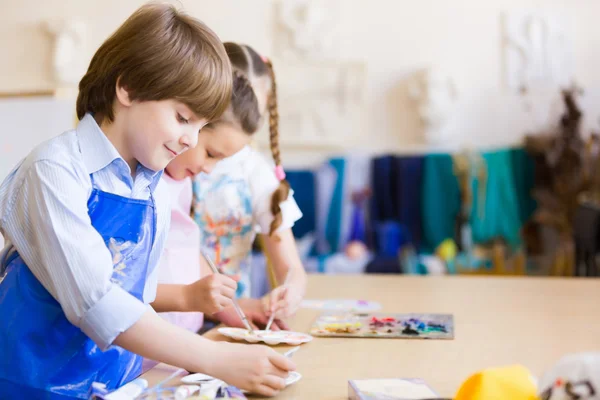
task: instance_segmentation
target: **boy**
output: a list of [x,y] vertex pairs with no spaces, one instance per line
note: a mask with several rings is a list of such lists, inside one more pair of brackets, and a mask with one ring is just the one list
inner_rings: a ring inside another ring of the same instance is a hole
[[169,226],[169,197],[160,183],[161,171],[174,157],[197,144],[199,130],[208,122],[219,117],[226,108],[231,94],[232,74],[226,54],[218,37],[207,26],[167,5],[155,4],[141,7],[98,49],[78,87],[77,114],[80,121],[77,128],[40,145],[13,170],[0,187],[0,231],[8,242],[0,257],[0,337],[0,398],[39,398],[54,395],[86,398],[92,381],[104,382],[112,390],[140,374],[142,357],[213,375],[243,389],[269,396],[284,388],[284,379],[294,364],[268,347],[211,342],[163,321],[148,304],[156,300],[156,267]]

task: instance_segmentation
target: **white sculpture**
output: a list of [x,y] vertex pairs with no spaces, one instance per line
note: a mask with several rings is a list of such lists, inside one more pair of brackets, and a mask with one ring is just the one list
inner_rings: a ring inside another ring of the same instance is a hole
[[331,58],[334,44],[336,23],[333,15],[339,15],[339,5],[337,0],[279,0],[277,11],[278,32],[275,36],[277,52],[282,57],[295,58]]
[[573,77],[572,56],[568,34],[568,25],[564,15],[530,11],[532,12],[516,12],[505,16],[504,31],[504,46],[506,81],[510,89],[523,93],[531,90],[563,87],[570,86]]
[[345,62],[320,63],[300,62],[289,63],[281,62],[276,65],[279,83],[279,99],[281,125],[286,127],[286,134],[283,141],[289,141],[286,137],[317,146],[347,143],[355,135],[360,133],[364,101],[366,74],[366,67],[364,63],[358,62]]
[[64,20],[50,21],[46,23],[46,29],[52,35],[54,40],[53,47],[53,59],[52,63],[53,75],[55,82],[58,86],[76,86],[86,70],[85,45],[87,26],[81,21],[73,19],[65,21]]
[[423,125],[425,138],[426,143],[432,145],[442,145],[448,142],[446,127],[449,120],[452,116],[457,104],[458,97],[458,93],[455,82],[448,74],[437,68],[425,70],[409,87],[409,94],[416,103],[419,117]]
[[342,0],[277,0],[275,4],[274,61],[278,77],[279,114],[286,133],[282,139],[283,143],[295,142],[317,147],[347,144],[353,135],[360,132],[364,110],[363,101],[366,84],[366,64],[362,59],[352,60],[340,57],[341,50],[337,38],[340,21],[343,17]]

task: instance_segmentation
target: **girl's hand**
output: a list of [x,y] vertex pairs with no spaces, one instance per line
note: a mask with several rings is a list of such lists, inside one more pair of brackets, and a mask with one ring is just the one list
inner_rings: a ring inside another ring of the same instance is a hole
[[[268,321],[268,318],[261,300],[257,299],[241,299],[237,301],[253,328],[254,329],[264,329]],[[233,327],[245,328],[243,323],[232,306],[231,306],[215,315],[215,318],[224,324]],[[275,319],[271,327],[271,330],[286,330],[290,328],[282,321]]]
[[232,304],[232,300],[235,295],[237,284],[233,279],[223,274],[211,274],[185,287],[184,294],[188,308],[192,311],[196,311],[205,313],[211,315],[221,311]]
[[277,319],[289,318],[295,314],[299,308],[303,297],[299,290],[298,290],[292,286],[285,285],[275,288],[266,299],[264,306],[265,308],[265,313],[269,316],[273,313],[275,313]]

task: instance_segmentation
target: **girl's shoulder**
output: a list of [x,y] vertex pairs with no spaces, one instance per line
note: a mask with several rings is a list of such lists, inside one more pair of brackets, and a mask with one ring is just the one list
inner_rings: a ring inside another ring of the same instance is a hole
[[251,183],[251,186],[256,186],[274,188],[278,186],[279,182],[276,177],[275,170],[275,165],[271,158],[254,149],[251,149],[243,169],[248,181]]

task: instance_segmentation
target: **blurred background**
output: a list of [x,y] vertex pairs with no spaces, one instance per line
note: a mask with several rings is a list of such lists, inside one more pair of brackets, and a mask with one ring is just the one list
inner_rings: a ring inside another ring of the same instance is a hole
[[[600,3],[592,0],[459,0],[453,1],[363,0],[183,0],[177,4],[206,23],[224,40],[246,43],[273,60],[278,81],[282,159],[304,217],[294,228],[308,271],[323,273],[374,273],[536,275],[597,275],[595,263],[600,215],[597,200],[600,187],[597,132],[600,132],[600,29]],[[38,143],[75,126],[74,104],[78,83],[96,49],[143,1],[133,0],[23,0],[19,2],[0,1],[0,180]],[[266,130],[258,136],[255,145],[269,154]]]

